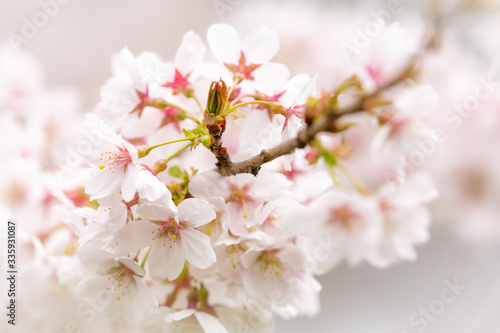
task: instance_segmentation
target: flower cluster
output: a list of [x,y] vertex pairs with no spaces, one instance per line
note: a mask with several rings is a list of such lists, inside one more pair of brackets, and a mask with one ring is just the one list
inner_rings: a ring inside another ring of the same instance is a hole
[[[125,48],[114,60],[114,75],[101,90],[102,101],[95,112],[86,116],[85,131],[94,138],[91,153],[85,155],[89,168],[80,186],[58,194],[62,204],[56,207],[60,217],[75,235],[69,260],[73,269],[57,272],[63,282],[76,285],[75,292],[79,297],[95,299],[104,294],[107,301],[95,310],[102,317],[115,317],[146,331],[196,330],[208,332],[272,331],[276,316],[290,318],[302,315],[313,316],[319,311],[319,292],[321,287],[314,277],[331,270],[342,261],[355,264],[365,261],[379,267],[416,258],[415,246],[428,240],[429,214],[425,206],[436,194],[431,182],[422,174],[406,175],[405,179],[368,189],[349,169],[346,161],[356,144],[351,135],[359,120],[346,117],[361,112],[381,123],[381,127],[372,147],[381,151],[389,143],[397,146],[391,154],[405,154],[405,137],[419,134],[422,123],[419,114],[430,107],[435,95],[430,87],[398,85],[412,75],[411,71],[374,77],[351,76],[334,92],[317,94],[315,77],[302,74],[291,77],[287,66],[271,61],[280,46],[277,34],[268,28],[257,29],[242,39],[234,28],[224,23],[209,27],[207,41],[216,62],[205,62],[206,49],[201,37],[191,31],[185,34],[173,62],[164,62],[156,54],[146,53],[135,56]],[[414,108],[423,99],[430,101]]]
[[[277,317],[313,316],[320,311],[318,275],[325,274],[344,261],[353,265],[365,262],[380,267],[416,259],[416,246],[427,241],[430,215],[425,205],[436,197],[436,190],[425,174],[408,172],[395,179],[385,179],[375,166],[364,164],[363,178],[351,169],[349,158],[354,152],[371,150],[373,156],[391,161],[407,157],[413,140],[430,134],[424,118],[438,98],[431,87],[417,83],[418,58],[428,45],[412,44],[399,54],[397,70],[388,63],[377,63],[365,58],[335,90],[319,93],[316,88],[317,77],[301,74],[292,77],[286,65],[271,61],[280,48],[277,33],[269,28],[258,28],[242,39],[237,31],[225,23],[210,26],[206,39],[215,61],[205,61],[206,47],[201,37],[192,31],[185,34],[173,61],[167,62],[149,52],[135,56],[125,48],[113,60],[113,75],[101,89],[101,104],[83,120],[83,135],[66,157],[64,185],[50,191],[50,200],[58,200],[56,221],[63,221],[67,228],[55,223],[40,237],[25,236],[24,244],[42,281],[50,281],[66,306],[68,325],[90,329],[141,332],[272,332]],[[366,142],[362,131],[368,120],[376,123],[377,133]],[[397,26],[392,27],[388,38],[401,38]],[[54,323],[52,329],[59,330],[61,323]]]

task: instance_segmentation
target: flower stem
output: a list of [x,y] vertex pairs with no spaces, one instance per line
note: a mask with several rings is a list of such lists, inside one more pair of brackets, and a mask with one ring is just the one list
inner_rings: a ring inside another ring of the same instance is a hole
[[334,166],[328,168],[330,175],[336,187],[340,189],[342,188],[342,185],[339,179],[336,171],[334,167]]
[[273,105],[274,103],[275,102],[262,101],[257,100],[253,101],[243,102],[235,105],[229,108],[226,114],[230,113],[234,111],[238,108],[242,106],[256,104],[265,105],[269,107]]
[[[199,118],[194,114],[192,112],[177,105],[173,104],[167,102],[166,105],[168,107],[172,107],[177,109],[181,111],[186,114],[189,118],[199,124],[202,124],[202,120]],[[201,108],[201,105],[200,106]]]
[[336,164],[339,168],[346,176],[360,193],[367,195],[371,195],[371,193],[361,182],[342,162],[338,161],[337,160]]
[[196,95],[192,94],[191,98],[192,97],[193,98],[200,109],[201,112],[205,111],[204,110],[203,106],[201,105],[200,101]]
[[175,143],[186,141],[193,141],[193,138],[181,138],[183,139],[179,139],[165,142],[154,145],[147,148],[145,152],[146,153],[145,155],[149,154],[151,150],[152,150],[159,147],[170,144]]
[[237,97],[232,101],[231,102],[229,107],[232,108],[235,104],[235,103],[243,98],[248,97],[254,97],[255,99],[255,95],[253,94],[243,94],[245,95],[241,95]]
[[193,142],[190,142],[190,143],[183,147],[178,150],[171,155],[167,158],[165,160],[167,163],[173,158],[185,149],[189,147],[193,146]]
[[225,106],[226,112],[226,114],[231,112],[228,111],[231,109],[232,109],[230,100],[231,96],[232,92],[233,94],[234,89],[241,81],[237,82],[233,82],[233,84],[229,89],[227,95],[227,101]]
[[149,254],[151,250],[152,246],[150,246],[147,251],[147,252],[140,265],[140,267],[144,269],[144,266],[149,256]]

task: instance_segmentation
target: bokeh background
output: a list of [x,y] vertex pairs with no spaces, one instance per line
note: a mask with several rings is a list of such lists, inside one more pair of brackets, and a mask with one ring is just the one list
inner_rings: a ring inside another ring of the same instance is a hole
[[[304,72],[314,76],[318,72],[320,88],[328,89],[345,78],[345,64],[339,48],[342,37],[353,33],[354,29],[370,18],[371,12],[386,8],[386,1],[325,1],[175,0],[118,0],[96,1],[70,0],[22,47],[38,58],[43,67],[46,84],[50,87],[68,86],[78,89],[83,110],[90,110],[99,100],[99,88],[111,74],[110,56],[126,46],[135,54],[145,51],[157,52],[164,60],[172,59],[184,33],[191,29],[203,36],[210,24],[223,21],[235,25],[243,35],[259,25],[265,24],[277,29],[281,37],[282,48],[276,59],[288,65],[293,74]],[[446,281],[457,281],[468,288],[427,326],[425,332],[494,333],[500,331],[500,237],[496,242],[466,241],[453,229],[453,221],[438,220],[433,223],[430,242],[418,249],[419,257],[415,263],[404,263],[381,270],[365,265],[358,267],[340,266],[319,280],[323,286],[321,297],[322,313],[314,318],[303,318],[278,322],[278,332],[336,332],[406,333],[420,332],[409,321],[410,316],[440,297]],[[393,19],[418,24],[431,24],[436,15],[444,16],[444,31],[464,46],[464,51],[477,60],[478,71],[487,71],[500,44],[498,4],[493,1],[437,1],[431,2],[401,1],[405,7],[404,14]],[[7,40],[10,33],[21,34],[25,18],[31,19],[40,9],[39,1],[32,0],[0,0],[0,40]],[[493,216],[496,222],[500,223],[500,216]],[[498,155],[498,149],[490,153]]]

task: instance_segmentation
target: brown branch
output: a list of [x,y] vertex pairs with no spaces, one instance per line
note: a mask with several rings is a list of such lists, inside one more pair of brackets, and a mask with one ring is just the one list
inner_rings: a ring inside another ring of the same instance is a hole
[[222,134],[225,132],[226,122],[224,117],[221,121],[217,121],[212,125],[207,124],[207,128],[212,139],[210,149],[213,154],[214,154],[218,161],[216,165],[220,170],[224,170],[230,168],[233,163],[231,161],[226,148],[222,146]]
[[[241,173],[250,173],[256,177],[262,165],[283,155],[290,154],[297,148],[301,149],[314,139],[317,134],[321,132],[333,132],[336,120],[343,116],[363,111],[365,103],[382,92],[412,77],[416,69],[420,56],[416,55],[409,63],[400,74],[370,94],[361,97],[348,107],[342,110],[336,109],[330,109],[317,117],[310,125],[298,132],[297,136],[280,144],[275,147],[268,149],[264,149],[258,154],[244,161],[235,163],[231,162],[226,150],[222,145],[222,132],[216,129],[209,131],[212,136],[212,144],[211,149],[218,161],[217,166],[220,173],[224,176],[235,175]],[[432,41],[428,44],[427,48],[432,47]]]

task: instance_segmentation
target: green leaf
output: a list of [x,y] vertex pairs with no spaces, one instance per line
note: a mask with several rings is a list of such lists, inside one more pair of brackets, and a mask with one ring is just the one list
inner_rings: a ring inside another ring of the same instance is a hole
[[182,179],[183,177],[183,172],[180,167],[175,165],[175,166],[170,167],[168,171],[168,174],[173,177],[180,178]]

